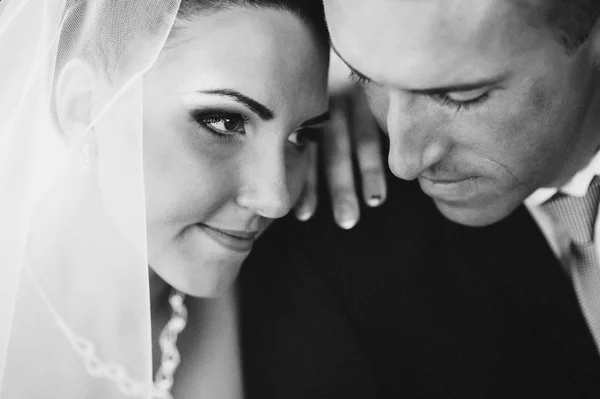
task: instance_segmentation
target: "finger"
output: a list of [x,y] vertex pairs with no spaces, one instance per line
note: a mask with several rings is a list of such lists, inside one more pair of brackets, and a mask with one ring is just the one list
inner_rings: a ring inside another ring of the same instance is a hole
[[380,205],[385,201],[387,194],[387,190],[385,176],[385,163],[381,148],[381,140],[377,124],[368,106],[366,96],[361,88],[356,88],[351,106],[352,126],[359,169],[361,176],[363,197],[368,206],[374,207]]
[[359,207],[354,182],[352,166],[352,151],[349,126],[347,116],[345,98],[341,96],[332,99],[330,107],[331,119],[324,136],[323,145],[323,156],[325,171],[333,205],[334,217],[338,225],[345,229],[350,229],[357,223],[359,216]]
[[294,211],[297,218],[302,221],[307,221],[315,214],[318,199],[317,192],[317,143],[309,143],[307,149],[308,153],[309,163],[305,184],[299,201],[295,207]]

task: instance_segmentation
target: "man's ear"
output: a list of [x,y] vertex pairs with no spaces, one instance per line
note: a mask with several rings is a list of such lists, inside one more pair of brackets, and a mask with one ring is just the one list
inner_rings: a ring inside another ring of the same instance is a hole
[[79,59],[73,59],[64,66],[58,78],[55,95],[56,116],[61,129],[67,141],[71,141],[80,137],[90,125],[92,118],[92,105],[94,90],[94,72],[90,66],[85,62]]

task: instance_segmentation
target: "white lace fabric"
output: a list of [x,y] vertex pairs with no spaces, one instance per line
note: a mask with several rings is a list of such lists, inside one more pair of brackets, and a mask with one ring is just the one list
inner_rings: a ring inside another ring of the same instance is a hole
[[[0,398],[115,398],[152,396],[152,368],[150,314],[142,164],[142,104],[143,74],[156,61],[171,29],[179,4],[179,0],[2,0],[0,11]],[[89,124],[75,137],[64,135],[55,117],[55,87],[63,67],[75,59],[82,59],[92,67],[103,94],[91,112]]]

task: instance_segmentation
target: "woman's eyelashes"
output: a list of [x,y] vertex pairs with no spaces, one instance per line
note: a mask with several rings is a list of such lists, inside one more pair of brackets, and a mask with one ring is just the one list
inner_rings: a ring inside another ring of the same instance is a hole
[[[246,126],[250,123],[249,119],[242,115],[236,113],[211,110],[212,111],[202,111],[196,110],[191,112],[192,117],[194,121],[211,134],[221,139],[230,141],[235,139],[236,135],[247,135]],[[293,149],[299,152],[303,152],[307,147],[310,142],[319,142],[323,135],[324,125],[319,125],[302,127],[293,132],[287,137],[287,141]]]
[[321,125],[315,126],[301,128],[295,131],[288,137],[288,141],[295,147],[299,150],[303,150],[307,147],[310,142],[316,143],[320,141],[323,135],[323,131],[324,127]]
[[220,112],[209,111],[209,112],[197,112],[192,112],[192,116],[195,121],[210,132],[218,137],[226,139],[231,139],[231,136],[237,134],[246,134],[246,125],[249,121],[242,115],[234,113]]

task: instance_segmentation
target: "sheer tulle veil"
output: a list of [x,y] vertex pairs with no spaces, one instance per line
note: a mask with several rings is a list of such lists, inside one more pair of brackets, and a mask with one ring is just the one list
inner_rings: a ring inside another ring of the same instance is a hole
[[[179,0],[1,0],[0,17],[0,398],[108,398],[161,396],[152,387],[151,337],[142,158],[142,76],[157,60],[170,32],[179,7]],[[62,69],[74,62],[86,63],[93,76],[94,99],[87,124],[66,134],[55,112]]]

